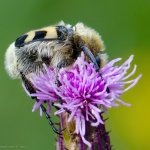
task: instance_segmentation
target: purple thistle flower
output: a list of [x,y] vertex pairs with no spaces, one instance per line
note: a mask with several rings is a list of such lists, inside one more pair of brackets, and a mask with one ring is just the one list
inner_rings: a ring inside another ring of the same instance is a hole
[[[50,68],[48,69],[45,64],[44,66],[46,70],[46,73],[41,72],[40,74],[35,76],[34,74],[33,76],[30,80],[32,83],[36,91],[36,93],[29,94],[28,92],[28,95],[32,97],[36,97],[39,101],[35,103],[32,110],[33,112],[37,109],[39,108],[42,103],[46,102],[48,106],[47,111],[47,112],[51,112],[51,103],[57,101],[59,98],[57,94],[56,96],[56,94],[53,87],[51,83],[55,83],[55,74],[54,69]],[[40,113],[42,116],[42,112],[40,109]]]
[[[69,123],[73,118],[76,126],[76,133],[80,135],[84,143],[90,147],[91,147],[91,143],[85,139],[86,129],[86,122],[90,122],[91,126],[96,127],[100,124],[104,123],[102,117],[101,119],[100,113],[103,111],[102,108],[106,109],[114,106],[118,106],[118,102],[124,105],[129,106],[129,105],[121,100],[120,97],[122,94],[131,88],[137,83],[141,76],[140,74],[136,79],[125,81],[129,78],[135,73],[136,69],[136,65],[131,73],[127,74],[127,72],[133,59],[133,55],[131,55],[127,61],[120,66],[114,66],[115,63],[121,60],[120,58],[113,60],[107,64],[101,69],[103,80],[95,70],[94,64],[89,62],[85,61],[85,57],[83,53],[81,53],[81,57],[78,58],[72,67],[62,68],[59,73],[59,80],[63,86],[58,87],[55,83],[56,74],[54,69],[45,67],[46,69],[46,73],[42,73],[38,76],[34,77],[31,81],[36,89],[36,94],[30,94],[30,96],[36,96],[39,102],[34,105],[33,111],[35,110],[46,100],[50,110],[51,102],[58,102],[54,104],[61,109],[55,112],[55,116],[67,111],[68,110],[70,113],[68,120]],[[61,100],[60,104],[58,100],[60,96]],[[107,88],[109,88],[110,92],[107,92]],[[129,86],[125,86],[129,84]]]

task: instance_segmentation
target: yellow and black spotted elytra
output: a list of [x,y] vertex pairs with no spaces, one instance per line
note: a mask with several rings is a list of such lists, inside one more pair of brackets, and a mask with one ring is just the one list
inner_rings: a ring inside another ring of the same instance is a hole
[[66,40],[67,36],[69,33],[69,32],[66,27],[62,26],[58,26],[54,27],[51,26],[47,27],[37,30],[34,30],[22,35],[18,38],[16,39],[15,44],[16,47],[22,47],[26,44],[28,44],[32,42],[41,41],[45,41],[58,40],[62,40],[62,41]]

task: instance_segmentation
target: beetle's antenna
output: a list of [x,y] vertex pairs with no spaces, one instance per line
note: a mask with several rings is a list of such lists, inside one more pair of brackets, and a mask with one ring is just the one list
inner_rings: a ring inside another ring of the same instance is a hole
[[[95,66],[96,72],[98,72],[102,80],[104,80],[104,79],[100,71],[100,68],[93,54],[90,49],[86,46],[81,44],[80,48],[90,59],[94,64]],[[107,86],[107,92],[110,93],[110,90]]]

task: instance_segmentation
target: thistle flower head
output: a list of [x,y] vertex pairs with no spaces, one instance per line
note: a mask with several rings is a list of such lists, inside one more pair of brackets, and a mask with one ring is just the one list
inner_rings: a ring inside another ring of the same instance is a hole
[[[35,79],[31,81],[36,89],[36,93],[30,95],[32,96],[36,96],[39,101],[35,106],[33,110],[37,109],[45,99],[50,107],[51,102],[58,102],[54,104],[60,108],[60,109],[54,113],[58,115],[68,110],[70,112],[68,120],[69,123],[73,118],[76,126],[76,133],[80,135],[84,143],[90,147],[91,146],[90,142],[85,139],[86,129],[86,122],[90,122],[91,126],[96,127],[100,124],[104,123],[101,117],[100,113],[102,110],[102,108],[109,108],[113,106],[118,106],[118,102],[122,103],[121,104],[129,106],[129,105],[121,100],[120,97],[122,94],[131,88],[137,83],[141,76],[140,74],[136,79],[127,81],[127,79],[135,73],[136,69],[136,65],[131,73],[127,74],[127,72],[134,57],[131,55],[128,60],[119,66],[115,65],[116,62],[120,61],[120,58],[113,60],[104,66],[100,71],[102,78],[95,70],[94,64],[89,62],[85,61],[85,57],[83,53],[81,53],[81,57],[78,58],[71,68],[62,68],[59,73],[59,81],[61,82],[61,86],[59,88],[55,83],[55,79],[56,75],[53,68],[46,68],[46,73],[40,73],[42,74],[33,78]],[[61,98],[61,103],[57,100]]]
[[32,111],[34,111],[39,108],[42,103],[46,102],[48,106],[47,112],[51,112],[51,104],[59,99],[58,95],[56,94],[54,90],[53,85],[55,82],[55,73],[53,68],[46,68],[45,64],[44,66],[46,70],[46,73],[41,72],[40,74],[32,77],[30,81],[32,82],[33,86],[36,90],[36,93],[29,94],[28,92],[28,95],[32,97],[36,97],[38,100],[39,101],[35,103],[33,107]]

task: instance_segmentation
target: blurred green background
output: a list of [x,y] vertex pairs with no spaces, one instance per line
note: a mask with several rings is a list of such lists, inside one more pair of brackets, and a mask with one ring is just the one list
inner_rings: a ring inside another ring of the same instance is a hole
[[150,101],[148,95],[150,79],[149,77],[150,71],[149,63],[150,57],[150,0],[106,0],[108,1],[100,0],[81,0],[70,1],[42,0],[0,0],[0,149],[16,149],[39,150],[54,150],[55,144],[55,136],[48,124],[45,118],[40,118],[38,110],[34,113],[31,112],[33,101],[26,95],[21,86],[21,82],[16,80],[11,80],[7,75],[4,69],[4,57],[5,51],[9,44],[15,40],[21,34],[30,30],[56,23],[61,20],[62,20],[73,25],[77,22],[81,21],[95,29],[101,34],[106,46],[106,49],[110,60],[114,58],[121,57],[125,60],[133,53],[135,56],[134,63],[138,64],[137,72],[134,77],[140,73],[144,74],[139,83],[131,90],[123,95],[122,99],[127,102],[132,104],[132,107],[121,106],[118,108],[112,108],[108,113],[109,119],[107,122],[107,126],[108,130],[111,130],[111,142],[116,150],[150,150],[150,107],[149,109]]

